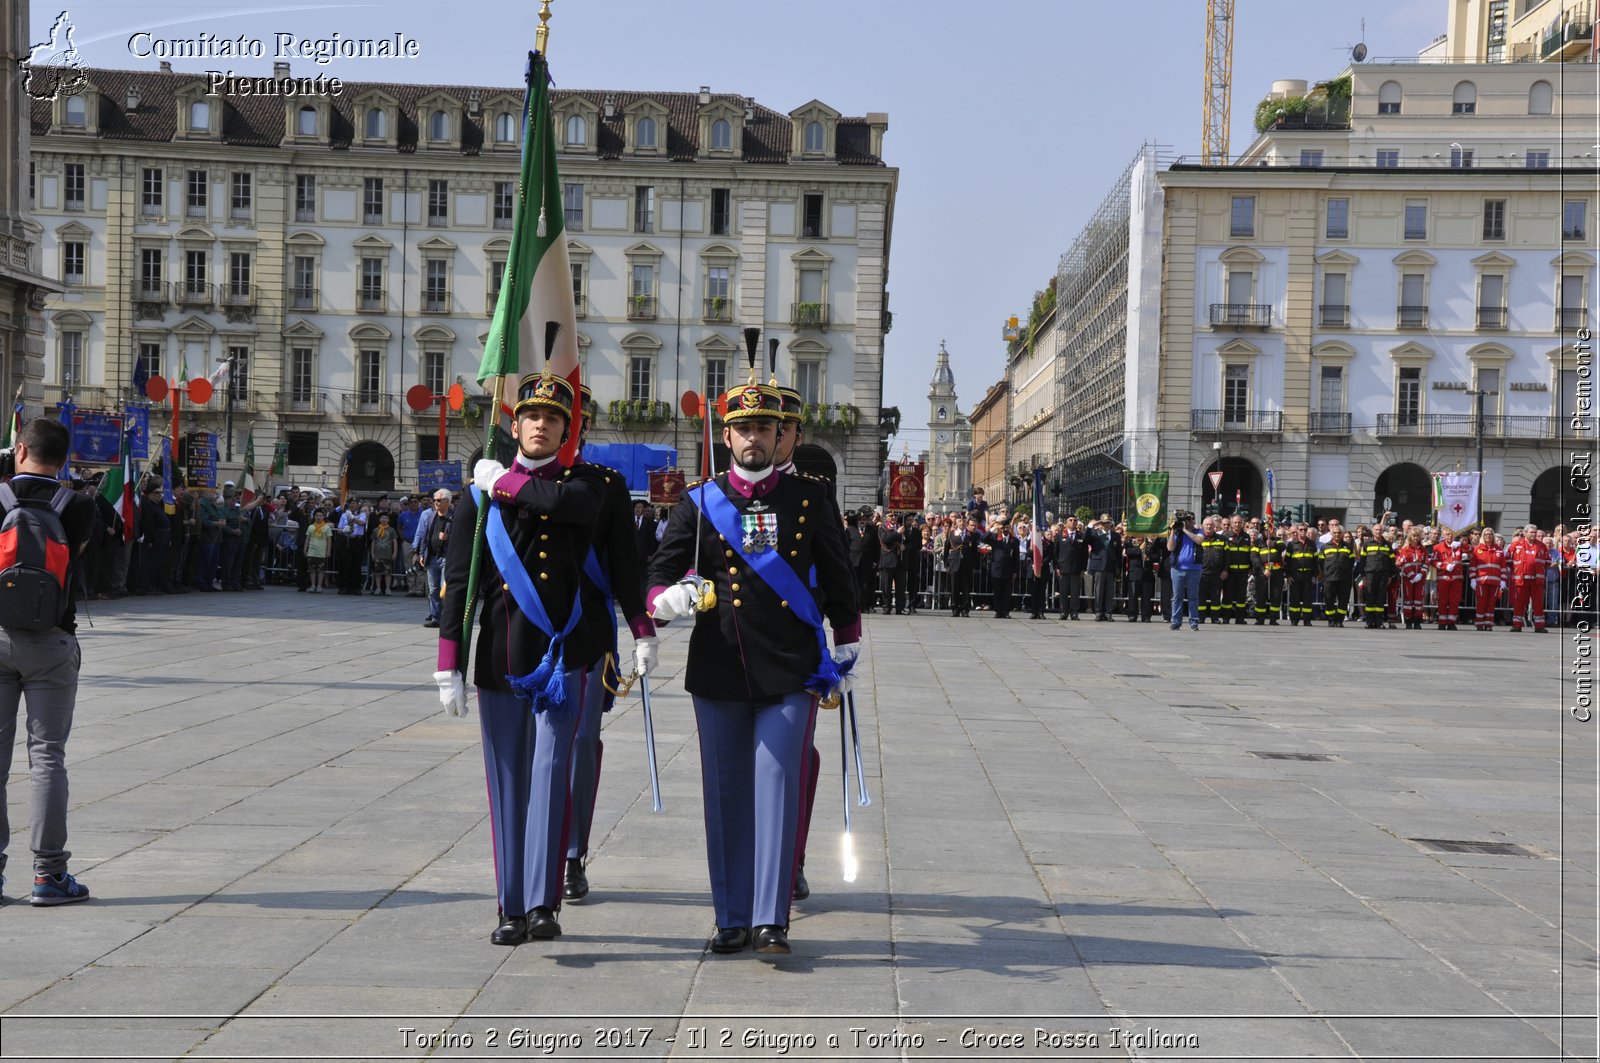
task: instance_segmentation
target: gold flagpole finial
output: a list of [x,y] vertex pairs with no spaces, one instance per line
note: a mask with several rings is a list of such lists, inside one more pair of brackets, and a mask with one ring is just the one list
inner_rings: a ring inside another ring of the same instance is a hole
[[536,50],[542,55],[548,55],[548,23],[551,17],[551,0],[540,0],[541,6],[538,16],[540,23],[536,31]]

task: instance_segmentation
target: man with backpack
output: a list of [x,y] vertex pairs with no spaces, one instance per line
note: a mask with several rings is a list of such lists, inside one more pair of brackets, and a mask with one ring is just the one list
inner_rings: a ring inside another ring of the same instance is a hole
[[10,770],[20,702],[26,700],[28,753],[31,778],[31,844],[34,872],[31,903],[39,907],[86,901],[90,893],[67,870],[70,853],[66,848],[68,789],[64,750],[71,726],[82,656],[76,637],[74,592],[78,557],[97,530],[94,503],[56,480],[69,454],[69,434],[59,421],[41,418],[24,425],[15,442],[16,476],[0,489],[0,556],[10,559],[0,571],[0,640],[0,873],[4,870],[10,833],[4,789]]

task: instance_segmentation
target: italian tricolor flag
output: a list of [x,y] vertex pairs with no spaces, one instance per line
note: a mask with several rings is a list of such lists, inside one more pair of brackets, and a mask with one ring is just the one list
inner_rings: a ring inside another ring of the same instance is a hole
[[131,454],[131,432],[125,430],[122,434],[120,465],[108,470],[100,493],[116,510],[122,522],[124,542],[129,542],[135,539],[137,528],[134,485],[135,477]]
[[[557,151],[548,93],[550,77],[544,55],[530,53],[523,133],[523,152],[518,194],[506,271],[477,379],[492,391],[495,376],[504,376],[506,404],[514,406],[518,381],[522,376],[545,368],[544,359],[549,356],[548,371],[569,381],[575,396],[579,394],[580,380],[575,310],[565,233],[561,185],[556,164]],[[570,464],[576,457],[580,434],[573,430],[561,453],[562,464]],[[542,350],[551,323],[560,325],[552,350]]]

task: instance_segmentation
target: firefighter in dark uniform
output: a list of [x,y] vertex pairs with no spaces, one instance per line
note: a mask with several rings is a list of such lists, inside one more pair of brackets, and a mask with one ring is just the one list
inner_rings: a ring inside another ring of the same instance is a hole
[[1349,534],[1339,529],[1332,532],[1328,542],[1320,546],[1319,552],[1321,573],[1323,585],[1324,615],[1330,627],[1342,627],[1347,614],[1354,570],[1354,554]]
[[1362,544],[1360,551],[1361,570],[1366,584],[1364,618],[1368,628],[1381,629],[1385,627],[1388,598],[1388,589],[1395,570],[1394,551],[1391,545],[1380,537],[1373,537]]
[[1251,568],[1252,545],[1241,516],[1234,515],[1224,536],[1228,544],[1228,565],[1224,591],[1225,608],[1222,614],[1224,621],[1231,619],[1237,624],[1246,624],[1248,581]]
[[1222,600],[1223,585],[1227,577],[1229,558],[1229,541],[1219,527],[1221,517],[1207,516],[1202,525],[1205,536],[1201,544],[1202,554],[1202,571],[1200,585],[1200,606],[1201,620],[1217,624],[1226,623],[1226,607]]
[[1313,599],[1315,579],[1323,564],[1317,555],[1315,541],[1310,537],[1306,524],[1300,523],[1295,526],[1293,536],[1285,546],[1289,595],[1288,600],[1289,616],[1292,626],[1302,624],[1310,627],[1314,618]]
[[[481,607],[475,665],[499,904],[499,923],[490,940],[500,946],[554,938],[562,932],[556,918],[562,898],[571,745],[582,707],[584,674],[606,652],[591,630],[580,624],[582,572],[604,497],[604,479],[596,466],[561,467],[556,456],[572,427],[574,396],[567,380],[546,373],[529,375],[520,383],[513,418],[519,452],[510,469],[489,458],[475,466],[473,490],[464,492],[455,516],[465,528],[475,527],[480,504],[489,506],[479,583]],[[467,714],[461,648],[469,571],[477,545],[473,535],[452,535],[447,551],[437,670],[441,701],[453,716]]]
[[[646,614],[630,494],[623,474],[609,467],[589,465],[600,473],[604,485],[600,513],[595,524],[592,556],[585,559],[581,625],[589,629],[591,637],[606,648],[603,656],[584,676],[582,708],[571,753],[570,821],[563,892],[566,900],[581,900],[590,890],[585,868],[603,755],[600,727],[603,714],[612,708],[624,668],[620,662],[616,608],[620,605],[634,639],[634,672],[647,676],[656,661],[657,645],[654,624]],[[581,387],[582,432],[586,433],[596,412],[588,386]]]
[[[788,930],[799,820],[817,697],[831,690],[848,690],[860,632],[854,580],[826,486],[814,479],[780,473],[772,463],[781,426],[781,399],[775,388],[755,383],[753,340],[751,382],[726,394],[723,438],[731,453],[730,470],[684,491],[649,567],[649,603],[656,620],[695,615],[685,680],[693,701],[700,740],[708,861],[717,928],[710,949],[732,954],[751,946],[765,955],[789,954]],[[698,580],[684,578],[692,567],[714,584],[715,604],[709,608]],[[835,649],[828,651],[823,617],[833,628]]]
[[1283,574],[1285,545],[1279,534],[1268,535],[1255,530],[1252,545],[1252,576],[1254,587],[1255,622],[1258,627],[1268,623],[1277,627],[1279,611],[1283,602],[1284,580]]

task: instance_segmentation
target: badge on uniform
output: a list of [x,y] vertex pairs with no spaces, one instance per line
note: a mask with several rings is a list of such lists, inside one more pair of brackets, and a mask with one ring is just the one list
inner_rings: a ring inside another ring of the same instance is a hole
[[744,536],[743,541],[743,550],[747,552],[759,553],[778,544],[778,524],[776,512],[770,510],[758,500],[753,503],[748,510],[741,515]]

